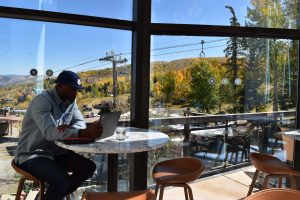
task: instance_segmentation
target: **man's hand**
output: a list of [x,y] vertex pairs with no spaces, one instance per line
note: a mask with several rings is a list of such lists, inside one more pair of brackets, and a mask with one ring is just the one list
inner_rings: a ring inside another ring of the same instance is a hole
[[90,123],[87,124],[87,128],[85,129],[81,129],[78,134],[78,137],[81,138],[88,138],[95,139],[101,136],[103,131],[103,127],[101,123],[98,121],[94,121],[96,122]]
[[60,133],[64,132],[64,131],[72,126],[65,124],[57,126],[57,131]]

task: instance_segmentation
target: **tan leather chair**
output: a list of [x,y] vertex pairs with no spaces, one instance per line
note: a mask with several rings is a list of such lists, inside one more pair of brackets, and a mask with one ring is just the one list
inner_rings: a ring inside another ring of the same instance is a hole
[[85,192],[83,193],[82,200],[154,200],[155,198],[154,192],[151,190],[142,190],[144,191],[139,191],[121,192]]
[[279,179],[279,187],[283,186],[282,185],[282,179],[283,177],[290,178],[291,183],[291,187],[292,189],[296,189],[296,185],[295,176],[300,176],[300,173],[290,168],[287,164],[275,157],[270,155],[259,153],[250,153],[250,161],[252,164],[256,169],[254,176],[247,195],[248,196],[251,194],[255,184],[257,178],[259,173],[259,171],[268,174],[265,178],[263,184],[263,189],[267,188],[267,186],[268,182],[271,177],[278,177]]
[[290,200],[299,200],[300,198],[300,191],[288,189],[272,188],[273,189],[268,189],[260,191],[244,199],[245,200],[285,200],[283,199]]
[[[11,162],[11,165],[15,171],[21,175],[20,181],[19,182],[17,191],[15,200],[19,200],[20,198],[21,193],[24,185],[24,183],[26,180],[30,180],[39,183],[40,188],[39,195],[39,199],[42,200],[44,195],[45,185],[44,187],[44,182],[33,176],[27,172],[18,167],[17,163],[16,165],[14,158]],[[67,200],[71,200],[70,199],[69,195],[66,196]]]
[[163,161],[156,164],[153,169],[152,176],[156,183],[155,193],[155,197],[157,197],[159,188],[160,186],[160,191],[159,200],[163,200],[163,194],[165,187],[170,186],[183,187],[185,194],[185,199],[188,200],[188,199],[193,200],[193,196],[192,191],[190,187],[187,183],[196,180],[200,176],[204,169],[204,166],[201,160],[195,158],[189,157],[181,158]]

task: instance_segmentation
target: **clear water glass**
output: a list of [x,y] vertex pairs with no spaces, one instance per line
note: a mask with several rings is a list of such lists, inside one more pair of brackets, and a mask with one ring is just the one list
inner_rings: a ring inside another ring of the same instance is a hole
[[126,129],[123,127],[118,127],[115,132],[116,132],[116,140],[120,141],[124,141],[126,138]]

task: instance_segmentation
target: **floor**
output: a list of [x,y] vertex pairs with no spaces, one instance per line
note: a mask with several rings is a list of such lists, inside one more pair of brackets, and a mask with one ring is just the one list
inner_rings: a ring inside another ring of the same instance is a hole
[[[190,184],[192,189],[195,200],[240,200],[245,198],[247,194],[255,169],[251,167],[244,168],[229,172],[202,179]],[[184,192],[182,188],[168,188],[164,193],[164,200],[181,200],[185,199]]]
[[[217,175],[201,179],[190,184],[193,191],[194,197],[195,200],[239,200],[244,199],[248,191],[251,181],[251,177],[253,176],[255,169],[252,167],[246,167],[240,169],[222,174]],[[164,196],[164,200],[181,200],[185,199],[184,192],[182,188],[166,188]],[[14,199],[14,194],[2,194],[1,200],[5,200]],[[34,199],[34,195],[32,194],[25,199],[27,200]]]

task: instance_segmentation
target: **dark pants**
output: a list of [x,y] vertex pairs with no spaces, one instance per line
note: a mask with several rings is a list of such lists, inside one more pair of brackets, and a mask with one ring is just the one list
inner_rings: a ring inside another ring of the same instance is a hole
[[87,179],[92,176],[96,168],[96,166],[94,162],[82,156],[71,151],[60,156],[56,157],[54,161],[50,159],[42,157],[33,158],[21,164],[20,167],[34,176],[47,183],[48,185],[45,196],[45,200],[61,200],[65,196],[73,192]]

